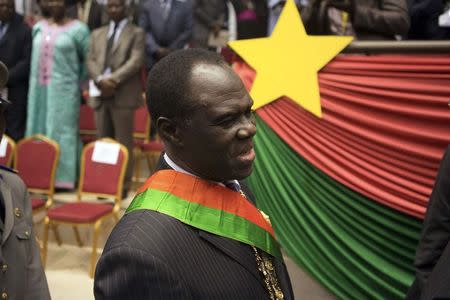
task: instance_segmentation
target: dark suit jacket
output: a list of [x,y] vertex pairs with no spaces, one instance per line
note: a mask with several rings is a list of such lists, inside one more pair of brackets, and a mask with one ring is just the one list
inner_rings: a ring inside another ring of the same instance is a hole
[[423,40],[429,40],[450,39],[450,29],[447,27],[440,27],[438,23],[439,16],[444,12],[445,1],[427,0],[408,0],[410,16],[411,18],[411,26],[408,35],[408,39]]
[[173,0],[170,12],[166,20],[164,20],[160,12],[158,0],[148,0],[142,2],[140,11],[139,22],[139,26],[143,28],[146,34],[146,60],[147,68],[150,69],[156,61],[153,56],[157,49],[162,47],[172,49],[172,50],[181,49],[188,43],[191,37],[193,28],[193,11],[191,0]]
[[32,221],[32,213],[31,202],[29,198],[27,189],[23,182],[18,175],[0,168],[0,193],[4,204],[5,212],[4,223],[0,218],[0,266],[2,266],[2,270],[0,274],[0,289],[1,293],[6,293],[8,299],[32,299],[49,300],[50,296],[45,274],[41,262],[38,243],[35,238]]
[[[149,210],[140,210],[125,215],[114,229],[109,238],[96,269],[94,285],[95,299],[268,299],[262,276],[257,268],[254,254],[250,246],[236,241],[209,233],[187,225],[169,216]],[[278,277],[286,299],[293,299],[293,294],[288,274],[282,259],[275,259],[274,261]],[[168,169],[167,165],[163,162],[158,169]]]
[[28,84],[30,68],[30,61],[32,41],[31,32],[30,28],[25,24],[21,15],[15,14],[4,36],[0,41],[0,60],[5,63],[9,70],[9,77],[7,85],[8,91],[8,99],[13,102],[14,107],[8,108],[7,115],[7,134],[11,135],[13,139],[17,140],[23,137],[25,120],[26,120],[26,109],[28,89]]
[[225,19],[225,15],[226,1],[222,0],[194,0],[194,8],[193,12],[195,21],[193,26],[192,47],[208,48],[208,40],[213,24],[217,23],[223,26]]
[[442,160],[433,191],[430,198],[426,215],[423,225],[421,236],[417,250],[414,264],[416,269],[416,278],[408,293],[407,299],[450,299],[450,147],[448,147]]

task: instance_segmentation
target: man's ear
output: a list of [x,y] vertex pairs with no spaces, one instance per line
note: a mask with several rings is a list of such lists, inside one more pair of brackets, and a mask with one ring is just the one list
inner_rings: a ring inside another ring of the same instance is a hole
[[158,132],[162,140],[167,142],[172,145],[175,146],[179,147],[183,145],[182,138],[181,140],[180,134],[180,130],[176,122],[171,119],[164,117],[159,117],[157,121],[156,126],[158,130]]

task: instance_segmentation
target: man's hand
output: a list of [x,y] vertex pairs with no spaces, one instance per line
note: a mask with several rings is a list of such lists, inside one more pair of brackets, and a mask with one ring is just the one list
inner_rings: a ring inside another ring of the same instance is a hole
[[217,23],[215,23],[211,25],[211,30],[215,37],[217,37],[221,29],[221,25]]
[[162,47],[157,50],[156,50],[155,54],[155,58],[158,60],[159,60],[168,55],[171,51],[169,48],[166,48]]
[[103,78],[98,84],[98,85],[101,91],[101,96],[104,97],[110,97],[114,96],[117,86],[117,82],[114,80],[110,78]]
[[329,6],[333,7],[346,12],[350,14],[350,16],[353,12],[354,8],[354,4],[353,1],[355,0],[332,0],[329,4]]

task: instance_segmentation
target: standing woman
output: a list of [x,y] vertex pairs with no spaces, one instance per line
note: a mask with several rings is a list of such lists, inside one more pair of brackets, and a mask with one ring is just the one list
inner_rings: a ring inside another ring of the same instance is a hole
[[77,176],[78,156],[81,145],[78,125],[80,101],[80,81],[88,77],[84,63],[88,48],[89,32],[88,26],[77,20],[72,20],[65,16],[65,9],[64,0],[46,0],[50,15],[48,20],[42,20],[33,27],[33,44],[31,66],[26,135],[42,134],[60,143],[61,151],[56,177],[56,188],[74,189]]

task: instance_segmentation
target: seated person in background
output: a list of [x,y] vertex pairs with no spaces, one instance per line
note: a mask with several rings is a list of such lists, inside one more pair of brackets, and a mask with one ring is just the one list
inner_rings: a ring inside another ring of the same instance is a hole
[[352,35],[359,40],[393,40],[408,33],[410,22],[406,0],[311,0],[308,6],[308,12],[302,14],[306,29],[309,34],[321,34]]
[[[12,170],[0,165],[0,295],[1,299],[34,299],[45,300],[50,299],[49,291],[44,271],[42,267],[38,244],[35,237],[33,227],[31,202],[29,198],[27,189],[20,177]],[[4,110],[6,105],[11,104],[9,101],[0,98],[0,140],[5,128]],[[0,61],[0,88],[5,86],[8,76],[8,72],[5,65]]]
[[253,137],[256,133],[255,121],[251,109],[253,102],[240,79],[218,54],[200,49],[188,49],[174,52],[155,65],[149,75],[147,94],[149,110],[167,150],[161,160],[156,172],[140,190],[124,216],[115,227],[108,240],[96,269],[94,284],[95,299],[262,299],[294,299],[288,274],[271,226],[254,204],[251,193],[243,186],[242,180],[251,174],[255,153],[253,147]]
[[432,193],[430,197],[426,214],[423,224],[422,231],[414,263],[416,274],[415,280],[409,290],[406,299],[411,300],[446,299],[450,299],[450,145],[444,154]]

